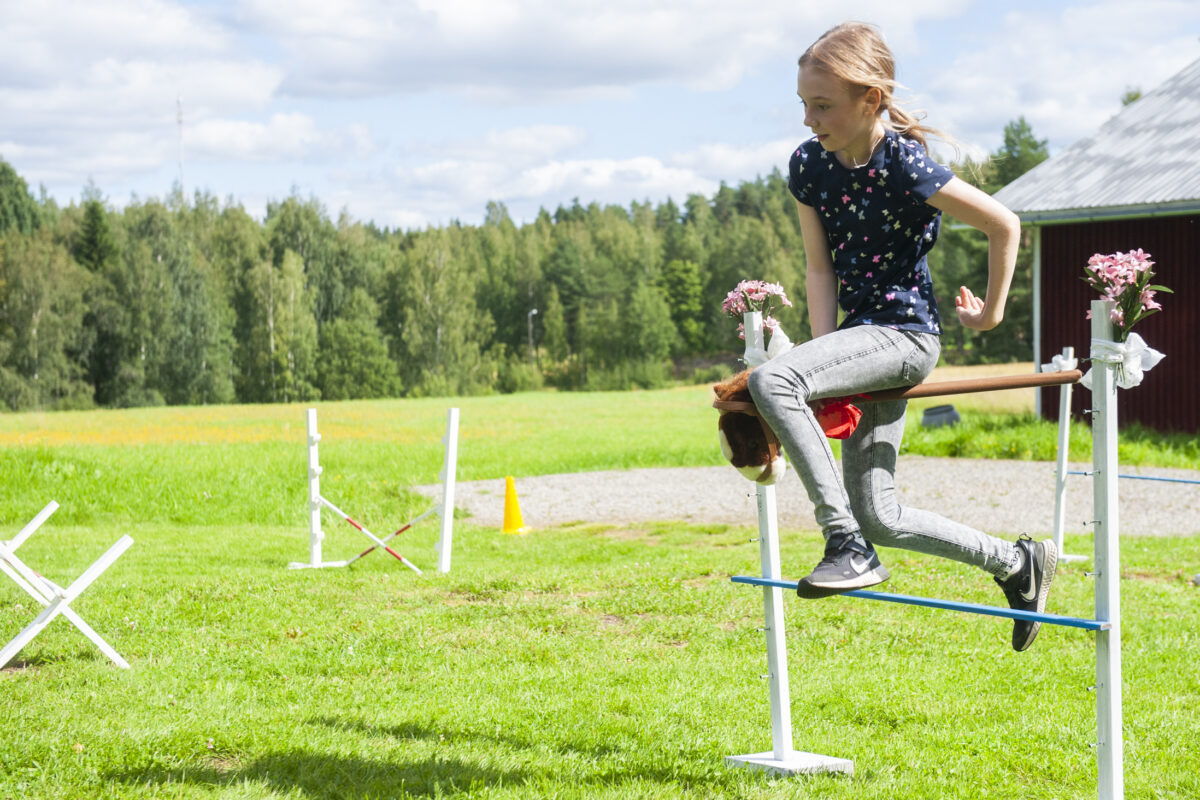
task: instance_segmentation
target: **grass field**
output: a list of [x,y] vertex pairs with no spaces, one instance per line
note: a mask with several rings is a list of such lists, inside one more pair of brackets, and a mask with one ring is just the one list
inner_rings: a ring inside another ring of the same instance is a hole
[[[20,551],[26,562],[63,584],[126,532],[136,545],[76,603],[76,610],[132,663],[129,672],[112,667],[66,620],[58,619],[0,674],[0,797],[11,798],[875,798],[1085,798],[1095,796],[1093,654],[1089,633],[1048,628],[1030,652],[1012,652],[1007,622],[843,599],[786,604],[796,747],[855,760],[856,776],[774,780],[724,767],[722,757],[770,748],[760,594],[727,581],[758,566],[753,527],[660,523],[625,529],[583,524],[513,537],[457,520],[452,574],[433,576],[436,522],[399,538],[398,550],[429,571],[424,578],[374,554],[350,570],[288,571],[285,564],[306,556],[304,413],[297,405],[0,416],[0,539],[8,539],[51,498],[63,507]],[[614,468],[719,464],[705,387],[622,394],[531,394],[462,400],[460,479]],[[1200,797],[1200,646],[1195,537],[1122,542],[1127,797]],[[447,399],[319,404],[324,492],[379,533],[429,507],[410,487],[437,481]],[[1050,458],[1054,429],[1028,420],[1029,398],[994,396],[984,408],[961,397],[959,433],[910,429],[910,448],[943,454],[972,446],[994,457]],[[977,570],[900,551],[887,551],[894,591],[999,604],[999,591]],[[1195,442],[1135,437],[1121,448],[1129,462],[1196,467]],[[1086,565],[1066,565],[1051,600],[1057,613],[1089,615],[1091,591]],[[0,586],[0,641],[6,641],[37,614],[32,601],[6,580]],[[784,563],[810,564],[820,555],[815,533],[783,530]],[[329,523],[326,557],[346,557],[367,543],[352,530]],[[1068,551],[1087,552],[1091,542],[1067,540]],[[655,422],[632,430],[626,421],[647,415]],[[1085,431],[1071,456],[1087,459]]]

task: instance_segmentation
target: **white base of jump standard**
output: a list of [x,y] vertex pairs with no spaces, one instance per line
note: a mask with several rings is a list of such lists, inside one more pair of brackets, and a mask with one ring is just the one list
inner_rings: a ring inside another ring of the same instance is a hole
[[780,760],[772,752],[726,757],[725,762],[728,766],[745,768],[763,771],[774,775],[783,777],[807,774],[840,773],[853,775],[854,763],[850,760],[803,752],[793,751]]

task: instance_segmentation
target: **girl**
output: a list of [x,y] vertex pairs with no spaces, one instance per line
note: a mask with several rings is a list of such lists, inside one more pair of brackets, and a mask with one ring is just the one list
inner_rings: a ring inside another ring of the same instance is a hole
[[[824,559],[797,586],[801,597],[818,598],[881,583],[889,577],[872,544],[904,548],[974,564],[994,576],[1012,608],[1043,611],[1058,557],[1052,540],[1007,542],[929,512],[899,506],[895,497],[894,470],[905,421],[906,401],[865,404],[857,430],[843,443],[841,479],[832,452],[808,403],[922,382],[938,361],[942,328],[925,257],[938,238],[941,211],[986,233],[989,245],[987,289],[982,299],[963,286],[954,299],[959,323],[976,330],[990,330],[1001,322],[1017,253],[1020,225],[1016,216],[986,194],[966,183],[926,154],[926,135],[934,132],[895,104],[894,58],[875,26],[847,22],[823,34],[799,59],[798,91],[813,137],[796,149],[789,164],[789,188],[796,199],[807,262],[807,304],[813,339],[758,367],[750,376],[750,391],[761,414],[776,432],[807,490],[826,541]],[[1017,651],[1027,649],[1037,635],[1039,623],[1017,620],[1011,644]],[[845,315],[837,324],[839,304]]]

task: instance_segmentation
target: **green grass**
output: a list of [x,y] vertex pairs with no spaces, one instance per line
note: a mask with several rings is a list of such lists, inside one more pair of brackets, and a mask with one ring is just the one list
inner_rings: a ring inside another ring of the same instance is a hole
[[[232,406],[0,415],[0,523],[29,519],[51,496],[64,505],[56,518],[74,523],[152,520],[190,525],[294,524],[305,504],[305,410],[298,406]],[[461,409],[459,479],[466,480],[641,467],[723,465],[716,443],[715,418],[707,386],[654,391],[601,393],[532,393],[482,398],[326,403],[318,405],[324,492],[348,512],[387,522],[410,517],[426,504],[410,487],[436,482],[441,463],[446,410],[453,404]],[[1057,424],[1033,418],[1031,392],[955,397],[963,421],[958,426],[926,430],[920,427],[921,411],[939,400],[915,401],[910,412],[903,452],[920,455],[1054,460]],[[1136,429],[1121,432],[1121,464],[1200,469],[1200,439]],[[1091,460],[1090,431],[1083,423],[1072,425],[1071,460]]]
[[[64,619],[57,620],[0,673],[0,798],[795,798],[1086,798],[1095,796],[1093,658],[1091,634],[1048,627],[1030,652],[1013,653],[1006,621],[844,599],[786,604],[796,747],[855,760],[856,776],[775,780],[723,766],[723,756],[770,749],[760,594],[727,579],[758,567],[753,526],[649,524],[628,529],[586,524],[511,536],[457,521],[453,573],[433,576],[435,522],[399,538],[398,550],[429,571],[423,579],[378,554],[347,570],[287,571],[283,565],[306,555],[302,407],[261,407],[0,416],[0,539],[8,539],[52,497],[63,507],[20,551],[27,563],[65,584],[124,532],[137,542],[76,604],[76,610],[133,664],[128,672],[114,667]],[[1196,536],[1123,541],[1124,678],[1127,797],[1200,797],[1200,652]],[[462,400],[461,479],[658,465],[716,464],[712,413],[702,388],[626,394],[537,394]],[[324,493],[378,531],[429,507],[410,487],[437,481],[447,400],[320,405]],[[895,591],[999,604],[999,592],[978,570],[901,551],[885,551]],[[1084,565],[1066,565],[1056,582],[1051,611],[1087,615],[1092,586]],[[33,603],[7,580],[0,584],[0,640],[6,641],[37,613]],[[814,532],[782,531],[784,564],[809,565],[820,555]],[[366,542],[349,528],[329,526],[326,557],[352,555]],[[1011,441],[1035,454],[1033,432],[1008,440],[997,430],[993,456]],[[626,421],[647,413],[655,422],[632,430]],[[910,442],[947,434],[912,430]],[[1068,538],[1067,550],[1085,551],[1089,544]]]

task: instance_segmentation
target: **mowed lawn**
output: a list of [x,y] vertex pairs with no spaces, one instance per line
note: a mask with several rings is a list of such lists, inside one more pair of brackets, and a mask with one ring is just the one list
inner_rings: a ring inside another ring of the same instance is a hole
[[[786,598],[794,738],[797,749],[854,759],[856,774],[778,780],[725,767],[723,757],[771,749],[760,592],[727,580],[757,568],[754,519],[741,526],[658,523],[618,529],[595,522],[513,536],[456,519],[452,572],[435,574],[437,522],[431,519],[396,540],[396,549],[427,571],[422,578],[378,552],[349,569],[292,571],[286,565],[307,555],[304,406],[290,405],[0,415],[0,541],[9,539],[52,498],[62,507],[18,552],[29,565],[65,585],[124,533],[136,544],[73,605],[132,665],[117,669],[63,618],[57,619],[0,674],[0,797],[25,798],[710,798],[1083,798],[1095,796],[1094,656],[1090,633],[1046,628],[1030,652],[1012,652],[1007,621],[837,598],[806,603]],[[438,480],[447,407],[461,407],[460,480],[631,467],[720,464],[705,386],[659,391],[319,404],[323,493],[381,534],[431,506],[411,488]],[[1200,620],[1196,537],[1123,541],[1124,678],[1127,797],[1200,797]],[[1000,604],[999,591],[976,570],[892,550],[893,591]],[[1054,587],[1054,611],[1082,616],[1092,613],[1087,563],[1065,565]],[[6,578],[0,584],[0,644],[35,617],[39,607]],[[983,406],[955,397],[965,425],[1018,417],[1032,406],[1032,392]],[[993,456],[1041,457],[1046,433],[1028,421],[1013,437],[994,432]],[[370,542],[327,513],[325,557],[348,558]],[[815,533],[784,530],[784,562],[811,564],[820,556]],[[1068,550],[1087,553],[1091,542],[1067,540]]]

